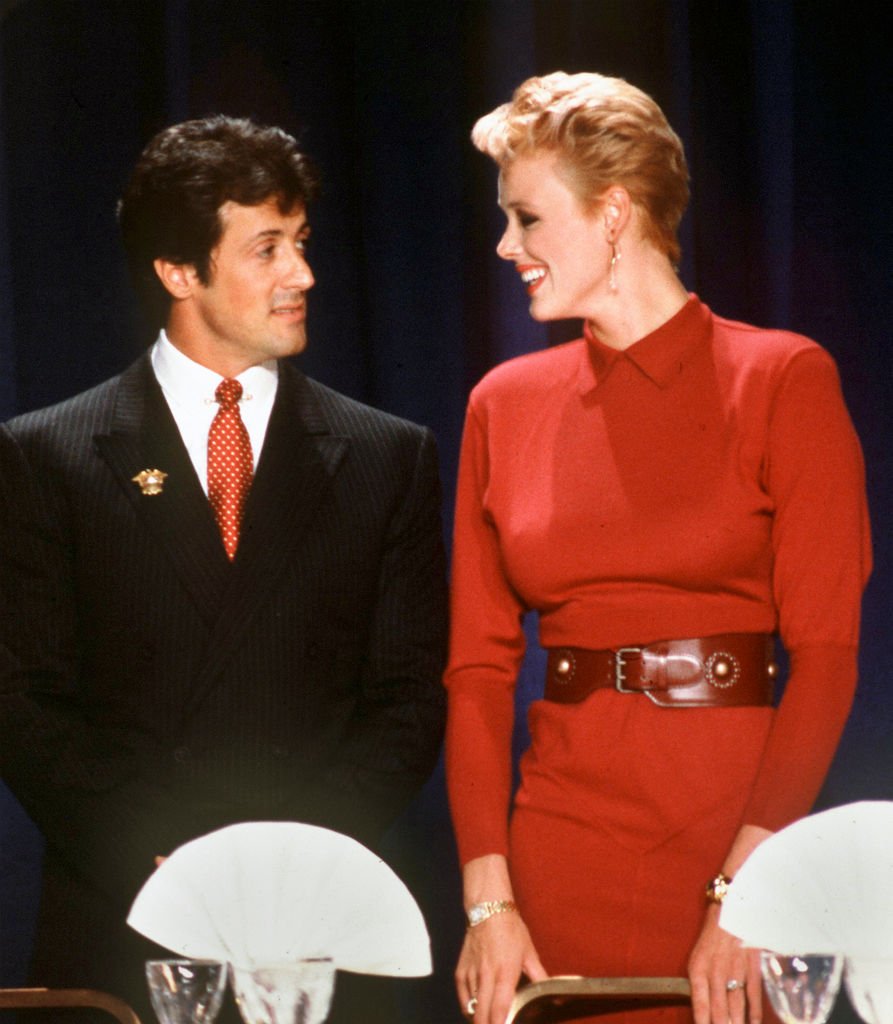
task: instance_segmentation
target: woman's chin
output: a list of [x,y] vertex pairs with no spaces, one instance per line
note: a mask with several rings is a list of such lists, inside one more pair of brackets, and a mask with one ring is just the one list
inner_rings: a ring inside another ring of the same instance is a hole
[[538,305],[535,301],[532,301],[529,307],[529,314],[534,321],[541,322],[549,322],[558,318],[546,308]]

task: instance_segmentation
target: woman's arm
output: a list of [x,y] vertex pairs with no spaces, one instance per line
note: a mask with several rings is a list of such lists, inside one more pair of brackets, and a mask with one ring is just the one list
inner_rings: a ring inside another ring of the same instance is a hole
[[[745,949],[740,940],[719,927],[720,904],[708,904],[703,928],[689,959],[689,974],[692,990],[692,1002],[696,1024],[709,1024],[713,1022],[741,1024],[747,1019],[753,1024],[760,1024],[762,1017],[762,991],[758,951]],[[721,873],[732,879],[753,850],[772,833],[760,827],[745,825],[739,832],[721,868]],[[730,992],[728,986],[731,980],[738,983]]]
[[[485,410],[476,411],[473,397],[466,420],[459,470],[453,552],[450,661],[445,678],[449,701],[446,749],[447,782],[453,821],[463,872],[465,910],[477,903],[514,899],[507,863],[509,806],[511,791],[511,744],[513,725],[515,680],[524,649],[521,602],[504,576],[496,527],[485,505],[490,476],[489,445]],[[503,1024],[522,972],[535,980],[546,976],[518,911],[506,911],[487,918],[467,932],[456,971],[457,992],[463,1011],[468,1013],[469,1000],[475,999],[475,1024]]]
[[[455,975],[459,1001],[467,1012],[470,999],[475,998],[475,1024],[504,1024],[521,974],[534,982],[547,977],[526,927],[518,912],[512,910],[494,914],[479,924],[468,928]],[[463,871],[464,900],[466,912],[476,904],[492,901],[513,902],[513,893],[506,859],[503,855],[491,854],[474,859],[465,865]]]
[[[790,670],[782,701],[776,711],[744,818],[744,824],[718,871],[732,878],[756,846],[773,832],[809,812],[828,771],[851,706],[856,683],[858,627],[862,592],[870,570],[871,556],[863,464],[859,443],[846,409],[832,358],[816,345],[797,351],[778,379],[768,428],[763,484],[773,503],[773,582],[781,635],[789,656]],[[757,953],[743,949],[740,942],[719,927],[719,905],[707,908],[704,925],[689,962],[696,1024],[740,1024],[744,1020],[759,1024],[763,1013]],[[728,982],[743,982],[746,989],[727,989]]]

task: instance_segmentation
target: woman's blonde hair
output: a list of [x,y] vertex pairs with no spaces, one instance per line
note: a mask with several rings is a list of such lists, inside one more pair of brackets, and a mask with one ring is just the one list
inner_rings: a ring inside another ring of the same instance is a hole
[[642,233],[676,264],[681,254],[676,232],[689,199],[688,172],[682,145],[657,104],[645,93],[624,80],[591,73],[568,74],[557,72],[545,76],[529,78],[517,88],[511,100],[478,120],[472,131],[472,143],[502,166],[533,150],[555,151],[559,158],[559,168],[586,208],[593,208],[608,187],[617,183],[627,189],[634,204],[643,212]]

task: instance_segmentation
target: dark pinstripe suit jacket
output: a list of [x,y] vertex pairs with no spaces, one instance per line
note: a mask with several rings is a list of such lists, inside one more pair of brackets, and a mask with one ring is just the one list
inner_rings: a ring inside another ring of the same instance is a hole
[[[122,375],[56,407],[19,417],[0,429],[0,512],[3,613],[0,658],[0,765],[4,779],[47,837],[48,862],[119,916],[154,865],[152,858],[201,833],[237,820],[284,818],[324,824],[372,844],[432,771],[441,739],[443,704],[440,686],[446,619],[439,483],[431,432],[348,400],[282,363],[277,396],[247,507],[237,559],[228,563],[208,504],[145,356]],[[144,468],[168,473],[161,495],[146,496],[131,479]],[[78,913],[60,908],[66,927],[78,927]]]

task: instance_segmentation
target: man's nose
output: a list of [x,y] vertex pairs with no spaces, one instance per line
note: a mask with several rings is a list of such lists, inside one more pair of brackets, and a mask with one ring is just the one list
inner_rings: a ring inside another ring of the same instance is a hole
[[303,291],[309,290],[315,283],[314,275],[305,255],[300,250],[295,250],[285,276],[283,284],[288,287],[298,288]]

